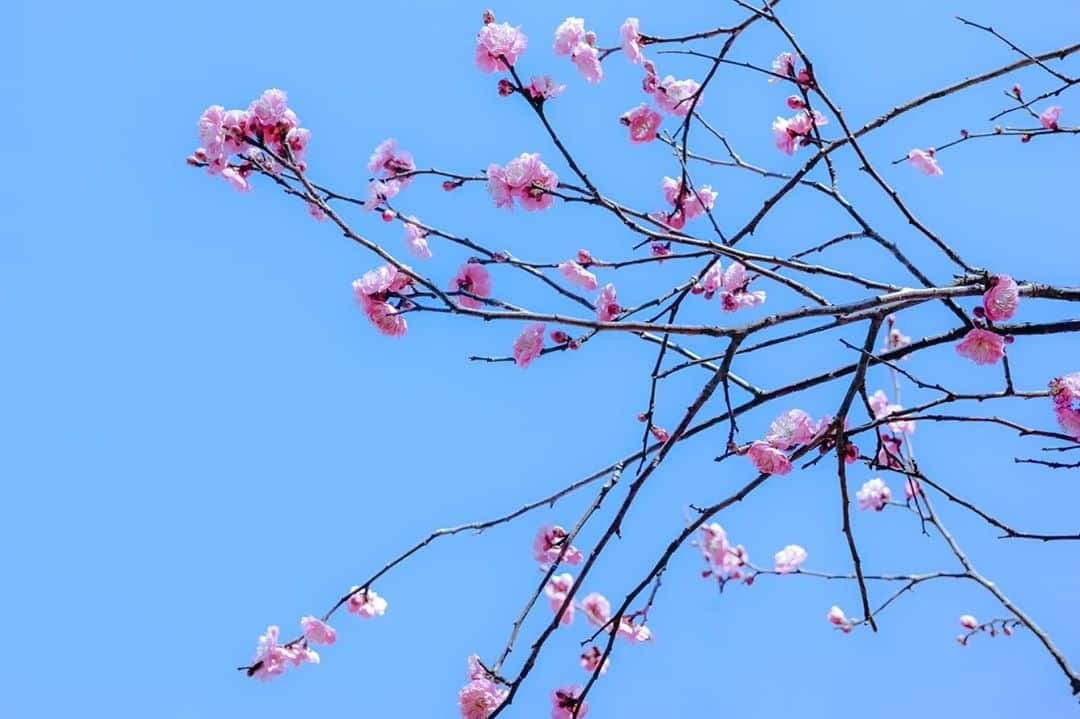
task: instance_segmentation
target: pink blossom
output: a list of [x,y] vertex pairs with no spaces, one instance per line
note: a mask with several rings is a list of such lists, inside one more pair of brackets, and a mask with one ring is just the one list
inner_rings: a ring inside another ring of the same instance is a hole
[[[373,175],[385,179],[393,178],[400,174],[412,172],[416,169],[411,153],[407,151],[398,151],[396,138],[388,138],[378,145],[369,159],[368,168]],[[412,179],[412,175],[399,179],[402,188],[406,186]]]
[[[549,564],[557,560],[567,537],[567,532],[563,527],[552,524],[546,524],[539,527],[533,542],[533,558],[542,564]],[[583,558],[583,553],[571,544],[566,550],[562,560],[568,564],[577,565]]]
[[582,40],[585,34],[584,19],[575,17],[567,17],[558,27],[555,31],[553,49],[554,53],[559,56],[569,55]]
[[574,49],[571,56],[572,60],[579,70],[589,83],[596,84],[602,80],[603,76],[603,70],[599,58],[599,53],[597,49],[591,45],[584,42],[579,42]]
[[[882,390],[878,390],[868,398],[876,419],[881,419],[888,416],[902,412],[903,408],[901,405],[889,402],[885,394]],[[915,420],[896,419],[891,421],[887,425],[890,430],[896,433],[900,433],[909,434],[915,431]]]
[[326,215],[322,209],[315,203],[309,202],[308,205],[309,214],[318,221],[322,221],[326,220]]
[[769,77],[768,82],[772,83],[780,80],[775,75],[779,75],[786,78],[795,75],[795,64],[796,60],[793,53],[785,51],[779,54],[772,62],[772,71],[774,75]]
[[972,630],[976,629],[979,625],[977,620],[974,616],[967,614],[961,616],[959,620],[962,627],[967,629]]
[[629,137],[631,142],[638,143],[647,143],[656,139],[658,131],[662,118],[660,114],[653,110],[646,104],[642,103],[635,108],[623,114],[620,119],[621,123],[629,127]]
[[886,505],[891,498],[891,491],[884,481],[879,478],[874,478],[863,484],[861,488],[857,491],[856,496],[859,508],[863,510],[872,508],[876,511],[881,511]]
[[487,172],[488,179],[487,187],[497,206],[511,208],[515,197],[526,210],[546,209],[554,203],[554,197],[546,190],[554,190],[558,185],[558,177],[540,159],[540,155],[536,153],[524,153],[508,163],[504,168],[494,164],[489,165]]
[[702,277],[701,284],[705,293],[706,299],[711,299],[714,293],[723,288],[723,271],[720,259],[716,259]]
[[312,643],[332,645],[336,640],[336,630],[332,627],[320,620],[312,616],[306,616],[301,619],[301,625],[305,639]]
[[528,40],[526,35],[517,27],[513,27],[506,23],[497,24],[492,22],[484,25],[477,36],[476,63],[480,70],[488,73],[502,71],[515,64],[519,55],[525,51]]
[[850,633],[852,630],[852,625],[844,613],[839,607],[834,605],[830,610],[827,616],[829,622],[837,626],[845,633]]
[[463,719],[487,719],[506,699],[509,690],[500,687],[491,679],[486,677],[472,680],[459,691],[458,703]]
[[829,123],[826,117],[816,110],[811,114],[805,110],[787,119],[778,116],[772,124],[775,144],[778,149],[792,156],[797,148],[796,141],[803,145],[807,144],[807,138],[811,138],[813,129]]
[[1050,393],[1054,406],[1055,414],[1063,430],[1080,441],[1080,372],[1053,378],[1049,384]]
[[1062,429],[1078,441],[1080,441],[1080,409],[1075,402],[1073,406],[1059,406],[1055,407],[1055,415]]
[[775,567],[776,572],[782,574],[790,573],[798,570],[800,565],[807,559],[807,553],[805,549],[798,545],[788,545],[774,555]]
[[295,127],[288,130],[285,135],[285,142],[291,151],[292,159],[303,167],[306,149],[310,140],[311,132],[308,128]]
[[478,655],[474,654],[467,658],[468,675],[470,680],[484,679],[492,677],[490,674],[483,665]]
[[413,255],[423,259],[429,259],[432,255],[427,239],[428,232],[420,227],[418,218],[411,216],[402,217],[405,234],[405,241],[409,250]]
[[221,172],[221,176],[235,189],[242,192],[250,191],[251,186],[246,178],[245,174],[232,167],[226,167]]
[[775,419],[770,426],[766,439],[769,444],[778,449],[785,450],[797,445],[806,443],[815,436],[815,428],[811,417],[805,412],[800,409],[792,409]]
[[682,180],[678,180],[664,176],[661,185],[666,200],[675,207],[680,207],[687,220],[697,217],[712,209],[717,195],[712,189],[710,185],[703,185],[691,195],[690,190],[683,187]]
[[602,653],[598,646],[591,646],[581,654],[580,661],[582,668],[589,673],[596,672],[599,666],[599,675],[605,674],[609,666],[610,662],[610,658],[604,658],[602,666],[600,663]]
[[267,128],[272,127],[282,122],[289,124],[296,124],[290,122],[289,110],[287,104],[287,96],[285,92],[279,89],[268,89],[263,92],[261,96],[252,102],[249,109],[262,127]]
[[924,174],[932,176],[938,176],[943,175],[943,171],[938,164],[934,156],[934,152],[932,148],[926,151],[916,148],[911,150],[908,155],[908,159],[912,165],[921,170]]
[[1039,115],[1040,122],[1043,127],[1050,130],[1055,130],[1059,129],[1058,123],[1061,110],[1061,106],[1050,106],[1041,113]]
[[[573,586],[573,577],[568,573],[552,576],[545,587],[545,594],[549,598],[552,610],[555,614],[561,610],[569,593]],[[571,624],[574,618],[575,608],[572,602],[567,603],[560,620],[561,624],[566,625]]]
[[735,262],[723,272],[722,283],[721,306],[726,311],[733,311],[743,307],[755,306],[764,302],[766,298],[766,292],[759,290],[751,291],[747,290],[749,282],[746,267],[741,263]]
[[[670,114],[678,116],[686,116],[690,111],[691,107],[694,103],[693,99],[700,89],[700,85],[692,79],[680,80],[675,80],[673,76],[669,75],[657,84],[655,95],[656,102],[659,107]],[[700,104],[702,98],[698,97],[696,102]]]
[[199,141],[206,156],[207,161],[212,162],[227,157],[229,153],[225,150],[225,134],[223,126],[225,115],[225,108],[220,105],[211,105],[205,109],[198,121],[197,127]]
[[983,365],[993,364],[1005,356],[1004,345],[1004,339],[999,335],[991,331],[980,328],[972,328],[956,346],[956,351],[963,356],[973,360],[976,364]]
[[617,631],[618,635],[633,643],[642,643],[652,640],[652,635],[651,631],[645,624],[635,624],[630,620],[624,617],[621,620]]
[[598,285],[598,281],[596,275],[589,271],[573,260],[568,260],[559,264],[558,267],[563,276],[573,284],[584,289],[589,291],[597,289]]
[[877,464],[881,466],[899,469],[903,468],[903,458],[900,450],[903,440],[898,437],[880,433],[881,446],[879,447],[876,459]]
[[748,456],[759,471],[766,474],[777,474],[781,475],[789,473],[792,468],[791,462],[783,452],[764,441],[754,441],[747,452]]
[[565,84],[556,84],[549,74],[541,76],[533,76],[526,88],[530,95],[534,99],[548,99],[553,98],[561,94],[565,89]]
[[621,311],[620,307],[617,300],[616,290],[613,284],[609,283],[602,288],[595,302],[595,306],[598,320],[606,322],[615,320]]
[[365,295],[360,295],[360,302],[367,317],[381,333],[388,336],[397,337],[405,335],[408,328],[406,319],[397,308],[385,301],[374,299]]
[[785,100],[788,107],[794,110],[798,110],[805,109],[807,106],[805,101],[797,95],[791,95]]
[[[466,293],[480,297],[490,297],[492,285],[490,276],[483,265],[473,262],[467,262],[461,266],[456,274],[452,279],[449,286],[449,290]],[[461,306],[473,309],[478,309],[483,306],[481,301],[473,297],[463,294],[457,296],[457,300]]]
[[516,364],[523,369],[528,367],[532,360],[539,356],[543,348],[545,328],[544,323],[531,323],[525,327],[513,343],[513,354]]
[[553,710],[551,715],[552,719],[574,719],[575,715],[579,719],[585,717],[588,711],[588,703],[578,698],[582,692],[582,687],[578,685],[560,687],[552,693]]
[[986,318],[994,322],[1010,320],[1016,312],[1019,302],[1019,287],[1015,280],[1007,274],[996,274],[990,279],[991,285],[983,296],[983,306]]
[[395,284],[398,276],[398,269],[393,265],[387,263],[365,273],[353,283],[354,292],[358,294],[371,295],[387,291]]
[[916,479],[910,477],[905,483],[905,499],[910,500],[916,496],[922,494],[922,490],[920,482]]
[[382,616],[386,611],[388,604],[386,600],[370,589],[361,589],[355,586],[351,589],[352,593],[346,603],[347,610],[364,618],[372,618],[376,616]]
[[396,180],[373,180],[369,183],[367,196],[363,202],[363,209],[366,211],[373,211],[385,201],[391,199],[399,193],[402,186],[400,181]]
[[620,29],[621,47],[634,64],[640,64],[645,60],[641,47],[641,38],[639,30],[639,19],[635,17],[629,17],[621,24]]
[[700,545],[705,558],[713,565],[722,565],[725,557],[731,548],[725,531],[722,526],[715,522],[701,527],[702,539]]
[[287,668],[287,662],[294,659],[295,653],[289,648],[278,644],[280,630],[275,624],[267,627],[266,633],[260,637],[253,665],[259,666],[252,674],[262,680],[266,680],[283,673]]
[[584,612],[589,623],[595,626],[604,626],[611,619],[611,606],[609,601],[601,594],[594,592],[586,596],[582,601],[581,607]]

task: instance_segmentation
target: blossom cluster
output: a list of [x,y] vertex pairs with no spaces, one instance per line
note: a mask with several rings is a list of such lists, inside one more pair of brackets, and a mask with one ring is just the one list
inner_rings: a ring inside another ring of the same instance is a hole
[[732,311],[761,304],[766,300],[766,292],[762,290],[749,290],[750,279],[745,266],[739,262],[733,262],[725,271],[720,260],[716,259],[692,290],[696,294],[703,294],[707,301],[719,293],[721,307],[726,311]]

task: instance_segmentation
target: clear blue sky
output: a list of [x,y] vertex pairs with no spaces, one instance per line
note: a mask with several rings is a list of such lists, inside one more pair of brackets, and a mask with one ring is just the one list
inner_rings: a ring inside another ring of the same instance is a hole
[[[0,714],[13,717],[99,716],[168,718],[342,716],[452,717],[469,652],[492,658],[537,575],[528,544],[539,521],[572,522],[589,498],[585,494],[513,526],[439,542],[375,586],[391,607],[378,622],[341,616],[339,640],[322,662],[265,685],[237,674],[269,622],[290,630],[432,528],[497,515],[602,466],[637,445],[652,355],[631,338],[605,336],[575,355],[543,358],[529,369],[468,363],[467,354],[506,353],[518,327],[420,317],[403,341],[378,337],[354,305],[348,284],[375,262],[262,180],[248,196],[185,166],[199,113],[210,103],[241,108],[266,87],[282,87],[313,136],[308,156],[314,178],[361,194],[367,156],[378,141],[393,135],[424,165],[471,171],[536,150],[561,174],[569,175],[523,104],[495,96],[495,77],[474,70],[471,53],[483,6],[454,3],[16,3],[7,7],[0,85],[7,100],[0,285],[4,411],[0,413],[5,638]],[[1075,709],[1062,676],[1030,635],[956,645],[959,614],[1002,615],[985,593],[958,583],[925,586],[882,615],[880,635],[834,633],[823,618],[832,603],[856,611],[856,587],[793,577],[718,594],[697,576],[700,557],[689,547],[675,558],[652,617],[654,644],[620,648],[592,697],[594,717],[681,717],[704,711],[734,716],[1071,716]],[[970,143],[941,155],[946,176],[932,180],[885,161],[980,126],[1003,102],[1011,77],[914,113],[865,140],[877,163],[925,221],[974,262],[1030,280],[1075,284],[1075,140]],[[857,124],[912,96],[1015,58],[1000,42],[951,20],[954,13],[992,24],[1037,52],[1075,42],[1080,20],[1075,2],[1052,0],[1033,8],[1007,2],[812,3],[789,1],[780,6],[837,102]],[[550,107],[554,124],[604,191],[647,210],[660,206],[659,179],[677,168],[660,144],[630,148],[616,117],[641,101],[638,70],[619,56],[604,64],[609,77],[594,89],[550,49],[551,32],[566,15],[581,14],[610,46],[625,15],[639,15],[644,31],[664,35],[702,29],[743,15],[722,3],[569,2],[495,4],[497,16],[523,26],[531,40],[523,71],[553,73],[569,87]],[[923,466],[1018,527],[1075,532],[1077,478],[1013,465],[1010,457],[1039,445],[994,429],[934,431],[927,426],[916,437]],[[559,206],[546,213],[498,212],[479,186],[447,195],[417,182],[399,204],[427,221],[528,258],[553,258],[586,245],[600,256],[624,256],[635,239],[610,218]],[[681,526],[686,503],[716,501],[752,476],[748,463],[712,464],[724,439],[706,435],[673,454],[628,519],[624,536],[584,588],[621,597]],[[775,480],[719,519],[758,561],[794,541],[810,550],[809,569],[847,571],[834,478],[824,469]],[[1077,547],[996,541],[993,531],[937,502],[979,566],[1043,624],[1079,664]],[[768,123],[785,109],[783,90],[745,72],[724,69],[701,106],[749,160],[782,169],[800,163],[773,150]],[[910,516],[892,510],[854,518],[869,571],[917,572],[954,566],[942,543],[922,537]],[[833,208],[810,196],[793,198],[745,246],[781,253],[853,228]],[[552,686],[585,679],[575,660],[584,625],[559,631],[510,716],[546,716]],[[1018,385],[1038,389],[1053,375],[1080,369],[1075,337],[1014,344]],[[739,369],[765,387],[845,358],[836,336],[812,341],[801,355],[766,354]],[[718,215],[728,228],[739,226],[775,185],[746,175],[698,171],[719,192]],[[917,257],[932,256],[847,157],[841,187]],[[911,367],[961,387],[993,389],[1001,379],[941,349],[913,359]],[[762,25],[742,39],[732,57],[766,65],[785,45]],[[659,420],[673,425],[703,377],[686,376],[661,392]],[[357,216],[357,228],[402,253],[400,227]],[[932,308],[903,319],[909,335],[940,332],[949,317]],[[430,273],[445,279],[465,255],[436,242]],[[1044,428],[1054,421],[1043,401],[1001,409]],[[838,401],[836,384],[806,398],[804,408],[818,415]],[[869,273],[906,280],[870,252],[852,259]],[[701,78],[701,63],[666,57],[660,71]],[[759,435],[781,406],[746,417],[743,440]],[[1018,320],[1061,316],[1067,309],[1026,303]],[[1050,87],[1038,71],[1015,75],[1027,88]],[[1080,109],[1067,94],[1062,122],[1075,123]],[[624,280],[627,301],[644,300],[644,288]],[[585,408],[566,412],[561,397],[584,396]],[[777,290],[771,308],[792,299]]]

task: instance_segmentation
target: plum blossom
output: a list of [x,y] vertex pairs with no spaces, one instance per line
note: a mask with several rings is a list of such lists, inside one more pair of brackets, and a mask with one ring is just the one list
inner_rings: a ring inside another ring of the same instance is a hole
[[790,573],[798,570],[800,565],[807,559],[807,553],[805,549],[798,545],[788,545],[774,555],[775,567],[776,572],[782,574]]
[[774,75],[769,77],[768,82],[773,83],[780,79],[777,75],[787,78],[795,75],[795,64],[796,60],[795,55],[791,52],[786,51],[780,53],[772,62],[771,66]]
[[558,268],[563,276],[573,284],[586,290],[595,290],[598,286],[598,281],[595,274],[587,270],[574,260],[568,260],[559,264]]
[[583,40],[585,33],[584,18],[568,17],[557,28],[554,35],[553,51],[556,55],[563,56],[571,54],[579,42]]
[[630,620],[624,617],[621,620],[617,631],[618,635],[633,643],[642,643],[652,640],[652,635],[651,630],[645,624],[635,624]]
[[483,26],[477,36],[476,63],[480,70],[489,73],[502,71],[515,64],[519,55],[525,51],[528,41],[527,36],[517,27],[510,26],[507,22],[498,24],[491,22]]
[[287,94],[282,90],[274,88],[263,91],[260,97],[250,103],[249,110],[263,127],[271,127],[286,119],[288,111]]
[[1061,106],[1050,106],[1038,115],[1040,123],[1044,128],[1051,130],[1055,130],[1059,129],[1058,123],[1061,110]]
[[600,627],[608,623],[611,617],[611,606],[609,601],[601,594],[593,591],[582,600],[581,608],[590,624]]
[[845,633],[851,633],[853,626],[844,613],[839,607],[834,605],[828,613],[827,617],[830,623],[834,624]]
[[1019,302],[1019,287],[1015,280],[1007,274],[996,274],[990,279],[991,285],[983,296],[983,308],[987,319],[995,322],[1010,320],[1016,312]]
[[605,674],[610,664],[610,658],[604,658],[602,666],[600,663],[602,653],[598,646],[591,646],[581,654],[580,661],[582,668],[589,673],[596,672],[599,666],[599,675]]
[[614,321],[622,309],[618,303],[617,299],[616,290],[613,284],[609,283],[602,288],[595,302],[595,307],[597,311],[597,318],[601,321]]
[[[574,583],[572,575],[568,573],[552,576],[545,587],[545,594],[549,598],[551,606],[553,612],[559,612],[563,605]],[[571,624],[574,618],[575,608],[572,602],[567,604],[560,621],[564,625]]]
[[[533,556],[536,561],[544,565],[556,562],[568,536],[566,531],[563,527],[552,524],[546,524],[539,527],[533,541]],[[566,550],[562,560],[568,564],[577,565],[583,558],[583,553],[571,544]]]
[[387,601],[372,590],[354,586],[346,603],[346,608],[350,613],[354,613],[364,618],[372,618],[376,616],[382,616],[385,612],[388,605]]
[[458,698],[459,708],[463,719],[486,719],[505,701],[508,694],[508,689],[499,687],[491,678],[485,677],[477,679],[473,679],[460,690]]
[[810,416],[801,409],[792,409],[778,417],[773,421],[766,436],[766,441],[772,446],[781,450],[786,450],[796,445],[805,443],[811,440],[816,434],[814,424]]
[[556,84],[549,74],[541,76],[533,76],[528,85],[524,87],[532,99],[537,100],[548,99],[556,97],[562,93],[565,89],[565,84]]
[[755,306],[764,302],[766,298],[766,292],[759,290],[751,291],[747,289],[749,282],[745,266],[741,263],[735,262],[724,271],[722,281],[721,306],[726,311],[734,311],[744,307]]
[[531,323],[525,327],[513,343],[513,354],[516,364],[523,369],[527,368],[534,358],[539,356],[543,348],[545,328],[544,323]]
[[309,642],[314,643],[332,645],[336,640],[336,630],[324,622],[312,616],[306,616],[301,619],[301,625],[304,637]]
[[390,290],[394,285],[398,276],[398,271],[395,266],[388,263],[365,273],[353,283],[354,290],[365,295],[372,295]]
[[603,70],[600,62],[598,49],[585,42],[581,42],[576,45],[571,55],[571,59],[581,73],[590,84],[598,84],[603,78]]
[[294,659],[295,654],[291,648],[278,644],[280,630],[278,626],[272,625],[267,628],[265,634],[260,637],[255,657],[252,664],[257,667],[252,674],[262,680],[267,680],[283,673],[287,669],[288,663]]
[[[479,297],[490,297],[492,286],[491,278],[484,266],[475,262],[465,262],[451,280],[449,290],[465,293]],[[458,303],[466,308],[478,309],[482,306],[482,302],[476,298],[463,294],[457,296]]]
[[645,143],[653,141],[656,137],[662,118],[660,114],[652,110],[647,104],[643,103],[621,115],[620,122],[628,127],[630,141],[636,143]]
[[816,110],[811,114],[805,110],[789,118],[777,117],[772,124],[775,144],[778,149],[792,156],[797,148],[796,143],[800,146],[804,146],[809,143],[814,128],[828,123],[827,118]]
[[967,614],[961,616],[959,620],[962,627],[967,629],[972,630],[976,629],[979,625],[977,620],[974,616]]
[[487,167],[487,188],[498,207],[512,208],[515,197],[526,210],[546,209],[554,203],[554,197],[546,190],[554,190],[558,185],[558,176],[542,162],[538,153],[523,153],[503,167],[493,163]]
[[[686,116],[694,103],[694,98],[700,89],[700,84],[691,79],[675,80],[674,76],[669,75],[657,84],[654,96],[657,104],[664,111],[676,116]],[[696,102],[700,104],[702,98],[698,97]]]
[[972,328],[956,346],[956,351],[963,356],[972,360],[977,364],[984,365],[994,364],[1005,355],[1004,346],[1005,342],[1001,336],[989,330],[978,328]]
[[325,221],[327,216],[323,210],[315,203],[309,202],[308,205],[309,214],[317,221]]
[[1055,414],[1061,427],[1064,431],[1080,441],[1080,371],[1052,379],[1049,385],[1050,392],[1054,407]]
[[353,294],[366,315],[379,331],[389,336],[403,336],[407,331],[407,323],[397,308],[387,302],[388,293],[403,290],[412,280],[406,273],[400,273],[393,265],[385,264],[368,272],[353,282]]
[[574,719],[575,715],[579,719],[585,717],[588,711],[588,702],[578,699],[584,689],[578,685],[562,687],[553,691],[552,696],[553,707],[551,715],[551,719]]
[[931,176],[939,176],[943,175],[943,171],[938,164],[934,156],[934,152],[933,147],[926,151],[916,148],[910,151],[908,155],[908,159],[913,166],[920,170],[925,174]]
[[247,173],[238,170],[232,167],[226,167],[221,172],[221,176],[235,189],[242,192],[250,191],[251,186],[246,177]]
[[[869,402],[876,419],[880,419],[904,411],[900,404],[890,403],[884,392],[879,389],[869,397]],[[915,420],[896,419],[888,422],[887,426],[891,431],[901,434],[909,434],[915,431]]]
[[881,511],[886,505],[891,498],[891,491],[884,481],[879,478],[874,478],[863,484],[856,494],[856,498],[860,509],[864,510],[872,508],[876,511]]
[[912,499],[916,496],[922,494],[921,482],[914,478],[909,478],[905,483],[905,498],[910,501]]
[[715,573],[719,579],[724,581],[732,579],[736,580],[742,577],[743,569],[749,561],[748,555],[743,545],[731,546],[725,531],[717,522],[701,527],[702,538],[700,544],[703,553],[710,566],[710,573]]
[[[416,169],[411,152],[397,150],[397,141],[393,138],[388,138],[378,145],[369,159],[368,168],[371,173],[378,178],[387,179],[395,178],[397,175],[411,172]],[[399,179],[400,187],[404,188],[412,179],[412,175]]]
[[628,17],[620,27],[620,32],[621,46],[623,50],[634,64],[640,64],[645,60],[641,47],[641,37],[639,29],[639,19],[635,17]]
[[413,255],[423,259],[429,259],[432,255],[427,239],[428,233],[419,225],[419,221],[416,217],[410,216],[402,217],[405,234],[405,241],[409,250]]
[[681,179],[677,180],[673,178],[665,176],[661,183],[662,190],[668,203],[681,210],[684,217],[688,220],[699,216],[712,209],[717,195],[712,189],[710,185],[703,185],[692,194],[688,188],[684,188]]
[[784,453],[766,442],[756,440],[750,444],[747,454],[756,468],[761,472],[767,474],[788,474],[792,468],[791,462]]
[[391,199],[399,193],[402,186],[401,182],[397,180],[372,180],[368,186],[368,192],[363,202],[363,209],[366,211],[372,211],[376,209],[387,200]]

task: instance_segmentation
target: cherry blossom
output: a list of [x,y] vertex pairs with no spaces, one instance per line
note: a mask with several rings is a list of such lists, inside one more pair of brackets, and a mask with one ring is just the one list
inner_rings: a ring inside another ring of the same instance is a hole
[[[673,76],[669,75],[657,84],[654,96],[657,104],[661,109],[675,116],[686,116],[690,111],[691,107],[694,103],[693,99],[700,89],[700,84],[691,79],[676,80]],[[697,97],[697,105],[701,104],[701,98]]]
[[[407,151],[397,151],[397,139],[389,138],[380,143],[375,149],[369,160],[368,167],[369,171],[378,178],[388,179],[393,178],[400,174],[412,172],[416,169],[411,153]],[[412,179],[412,175],[399,179],[400,187],[405,187]]]
[[828,613],[827,617],[829,622],[835,625],[845,633],[851,633],[853,626],[844,613],[839,607],[834,605]]
[[572,60],[581,73],[590,84],[597,84],[603,79],[603,70],[600,63],[598,50],[590,44],[581,42],[576,45],[571,55]]
[[764,441],[753,441],[748,449],[747,454],[757,469],[761,472],[767,474],[777,474],[781,475],[789,473],[792,468],[791,462],[783,452]]
[[509,690],[500,687],[490,678],[485,677],[471,680],[459,692],[458,700],[461,716],[465,719],[486,719],[505,701]]
[[597,311],[597,318],[601,321],[614,321],[621,310],[617,300],[616,290],[613,284],[609,283],[602,288],[595,302],[595,307]]
[[[542,564],[549,564],[557,560],[567,537],[567,532],[563,527],[552,524],[546,524],[539,527],[533,542],[533,558]],[[583,554],[575,547],[571,545],[567,548],[562,561],[572,565],[578,564],[583,558]]]
[[560,57],[571,54],[575,48],[583,39],[585,34],[584,18],[568,17],[557,28],[554,35],[553,52]]
[[[490,297],[492,286],[491,278],[484,266],[475,262],[465,262],[451,280],[449,287],[451,291],[461,292],[480,297]],[[457,296],[457,301],[464,307],[475,309],[482,307],[482,301],[463,294]]]
[[573,260],[569,260],[559,263],[558,268],[563,276],[573,284],[586,290],[595,290],[598,286],[598,281],[596,275],[589,271]]
[[399,193],[402,186],[400,181],[396,180],[373,180],[369,183],[367,195],[363,202],[363,209],[366,211],[374,211],[387,200],[391,199]]
[[620,32],[621,46],[623,50],[634,64],[640,64],[645,60],[641,47],[641,38],[639,30],[639,19],[635,17],[628,17],[620,27]]
[[265,635],[260,636],[258,647],[253,662],[253,666],[258,665],[252,674],[262,680],[266,680],[284,673],[288,666],[288,662],[294,659],[295,653],[289,648],[278,644],[280,630],[278,626],[272,625],[267,628]]
[[553,691],[552,696],[553,709],[551,715],[552,719],[574,719],[575,715],[579,719],[585,717],[588,711],[588,702],[578,699],[582,691],[582,687],[578,685],[562,687]]
[[416,217],[410,216],[402,217],[405,234],[405,241],[408,248],[411,253],[416,256],[423,259],[427,259],[433,257],[427,240],[428,232],[419,226],[419,221]]
[[[869,403],[876,419],[881,419],[902,412],[903,408],[901,405],[889,402],[887,397],[883,391],[879,389],[869,397]],[[915,431],[915,420],[896,419],[888,422],[887,425],[892,432],[903,434],[909,434]]]
[[507,23],[497,24],[493,22],[484,25],[478,34],[475,60],[478,67],[483,71],[489,73],[502,71],[515,64],[519,55],[524,52],[527,46],[528,38],[518,27],[511,26]]
[[1041,125],[1045,128],[1051,130],[1055,130],[1059,129],[1058,124],[1061,108],[1060,106],[1050,106],[1040,113],[1038,117]]
[[771,66],[774,75],[769,77],[768,82],[772,83],[777,81],[781,78],[775,76],[791,77],[795,75],[795,64],[796,60],[795,55],[791,52],[786,51],[780,53],[772,62]]
[[601,594],[593,591],[582,600],[581,608],[590,624],[600,627],[605,625],[611,619],[611,606],[609,601]]
[[983,307],[986,318],[994,322],[1010,320],[1014,315],[1019,303],[1019,287],[1015,280],[1007,274],[997,274],[991,277],[991,286],[983,296]]
[[712,209],[717,195],[712,189],[710,185],[703,185],[692,194],[688,188],[684,188],[681,179],[677,180],[673,178],[664,176],[661,185],[666,200],[678,209],[682,210],[684,217],[688,220],[699,216]]
[[860,509],[864,510],[873,508],[876,511],[881,511],[886,505],[891,498],[891,491],[882,479],[878,478],[874,478],[863,484],[856,494],[856,498]]
[[318,221],[325,221],[327,217],[324,211],[315,203],[309,202],[308,205],[309,214]]
[[743,568],[749,561],[748,555],[743,545],[732,546],[723,527],[717,523],[713,523],[701,527],[702,538],[700,544],[703,553],[710,566],[709,573],[715,573],[719,579],[724,580],[737,579],[741,578]]
[[610,658],[604,659],[602,666],[600,663],[602,653],[598,646],[591,646],[581,654],[580,661],[582,668],[586,671],[591,673],[596,671],[599,666],[599,675],[605,674],[610,664]]
[[512,208],[515,197],[526,210],[546,209],[553,204],[554,196],[545,191],[555,189],[558,185],[558,177],[541,161],[539,153],[524,153],[512,160],[504,167],[494,164],[489,165],[486,173],[488,178],[487,187],[497,206]]
[[630,620],[624,617],[620,620],[618,631],[618,636],[622,637],[633,643],[643,643],[652,640],[652,632],[645,624],[635,624]]
[[221,176],[235,189],[242,192],[250,191],[251,186],[246,178],[246,174],[231,167],[227,167],[221,171]]
[[938,176],[943,175],[943,171],[938,164],[934,156],[934,152],[932,148],[926,151],[916,148],[910,151],[908,155],[908,159],[912,165],[927,175],[934,176]]
[[744,307],[755,306],[764,302],[766,298],[766,292],[759,290],[751,291],[747,290],[749,282],[746,269],[742,263],[734,262],[723,272],[722,281],[721,306],[726,311],[734,311]]
[[350,613],[354,613],[364,618],[372,618],[376,616],[382,616],[385,612],[388,605],[387,601],[372,590],[368,589],[361,590],[359,586],[354,586],[346,603],[346,608]]
[[798,545],[788,545],[774,555],[775,571],[781,574],[785,574],[797,571],[799,567],[807,558],[807,553],[805,549]]
[[652,109],[646,104],[642,103],[633,109],[623,114],[620,119],[621,123],[628,126],[630,141],[636,143],[645,143],[653,141],[657,137],[658,129],[662,121],[661,115]]
[[1061,427],[1064,431],[1080,441],[1080,372],[1079,372],[1052,379],[1049,385],[1050,392],[1054,406],[1055,414]]
[[814,424],[810,416],[801,409],[792,409],[775,419],[770,426],[766,441],[775,448],[782,450],[786,450],[796,445],[805,443],[811,440],[816,434]]
[[301,619],[301,625],[304,637],[308,641],[314,643],[332,645],[336,640],[336,630],[324,622],[312,616],[306,616]]
[[991,331],[980,328],[972,328],[956,346],[956,351],[963,356],[973,360],[976,364],[983,365],[994,364],[1004,356],[1004,339],[999,335]]
[[525,327],[513,343],[513,356],[517,365],[523,369],[527,368],[531,361],[540,355],[544,341],[545,325],[541,323],[531,323]]
[[[574,581],[572,575],[568,573],[551,576],[545,587],[545,594],[549,598],[551,606],[553,612],[558,612],[563,606],[568,594],[572,588]],[[575,608],[572,602],[567,604],[560,621],[564,625],[572,623],[575,612]]]
[[789,118],[777,117],[772,124],[775,144],[778,149],[789,155],[793,155],[798,146],[809,144],[813,129],[822,125],[828,124],[827,118],[815,109],[812,114],[805,110]]
[[541,76],[533,76],[525,89],[534,100],[547,99],[553,98],[561,94],[565,89],[565,84],[556,84],[549,74]]

